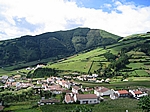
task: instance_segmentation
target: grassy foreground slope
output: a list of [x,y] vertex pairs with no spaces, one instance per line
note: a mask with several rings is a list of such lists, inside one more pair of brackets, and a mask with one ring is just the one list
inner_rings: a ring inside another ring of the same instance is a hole
[[92,110],[92,112],[125,112],[126,110],[133,112],[143,112],[142,109],[139,109],[137,103],[138,105],[138,100],[126,98],[122,99],[112,100],[101,102],[100,104],[92,105],[88,105],[72,104],[60,104],[50,105],[46,105],[38,107],[31,107],[32,103],[30,106],[29,103],[25,102],[21,103],[21,102],[15,105],[16,106],[11,106],[10,108],[6,108],[5,107],[4,112],[7,112],[9,110],[17,112],[71,112],[75,111],[76,107],[80,108],[81,107],[85,106],[87,108],[91,108]]

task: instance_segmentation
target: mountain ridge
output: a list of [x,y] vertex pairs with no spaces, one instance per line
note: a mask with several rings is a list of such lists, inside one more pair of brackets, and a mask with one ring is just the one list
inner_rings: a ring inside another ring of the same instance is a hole
[[41,34],[34,36],[27,35],[19,38],[11,39],[3,41],[0,41],[0,65],[4,66],[8,65],[9,66],[14,65],[20,63],[25,63],[44,59],[52,57],[54,57],[58,59],[74,54],[80,52],[84,50],[91,49],[98,46],[104,46],[116,43],[121,39],[124,38],[99,29],[81,28],[77,28],[71,30],[63,31],[49,32]]

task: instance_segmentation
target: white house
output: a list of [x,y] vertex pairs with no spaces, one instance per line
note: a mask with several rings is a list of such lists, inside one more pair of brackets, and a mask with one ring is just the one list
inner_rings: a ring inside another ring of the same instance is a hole
[[116,99],[120,97],[128,97],[129,96],[129,92],[126,90],[121,90],[115,91],[112,89],[111,88],[112,93],[111,91],[110,98],[112,99]]
[[53,104],[61,102],[60,101],[56,99],[42,99],[37,103],[40,105],[48,105]]
[[73,86],[72,89],[73,94],[74,93],[79,93],[77,92],[81,89],[77,86]]
[[47,91],[50,91],[55,94],[60,94],[65,90],[59,86],[61,85],[53,85],[51,86],[47,86],[43,89]]
[[126,90],[118,90],[117,92],[120,98],[121,97],[128,97],[129,96],[129,92]]
[[96,96],[101,96],[110,95],[112,91],[109,89],[105,87],[98,87],[94,90],[94,94],[98,95]]
[[47,78],[47,84],[54,84],[55,82],[55,77],[49,77],[51,78]]
[[144,96],[147,96],[148,94],[144,92],[137,90],[129,90],[129,92],[133,97],[138,99]]
[[98,74],[92,74],[92,76],[96,78],[97,76],[98,78]]
[[66,82],[65,84],[65,88],[70,89],[71,85],[71,83],[70,82]]
[[99,98],[95,95],[97,94],[75,94],[74,96],[74,100],[75,102],[79,101],[81,105],[82,104],[95,104],[100,103]]

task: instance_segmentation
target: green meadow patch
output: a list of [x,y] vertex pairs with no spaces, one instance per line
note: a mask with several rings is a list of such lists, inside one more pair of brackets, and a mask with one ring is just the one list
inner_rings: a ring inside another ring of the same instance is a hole
[[77,106],[79,109],[80,105],[81,107],[86,106],[84,107],[91,108],[92,110],[92,112],[125,112],[127,110],[130,112],[142,112],[142,110],[138,108],[138,100],[134,99],[124,98],[120,98],[122,99],[110,100],[110,99],[107,101],[101,102],[100,104],[90,105],[85,105],[73,104],[57,105],[52,105],[46,106],[48,105],[42,106],[39,108],[44,112],[72,112]]
[[[34,109],[35,110],[37,110],[32,108],[37,105],[37,101],[24,101],[26,102],[21,102],[11,103],[9,107],[8,105],[8,107],[4,108],[4,112],[7,111],[5,112],[10,111],[21,112],[24,111],[22,112],[27,112],[28,109],[28,111],[28,112],[33,112]],[[39,112],[40,111],[36,111],[34,112]],[[33,111],[29,111],[30,110],[32,110]]]
[[6,75],[11,76],[17,73],[17,71],[13,70],[15,71],[8,71],[2,68],[0,68],[0,76]]
[[48,67],[53,68],[60,70],[66,70],[70,71],[69,70],[73,71],[84,72],[84,73],[93,72],[98,69],[98,66],[101,61],[106,61],[106,60],[102,54],[106,52],[106,50],[101,48],[97,48],[97,49],[87,52],[75,55],[66,59],[63,61],[56,63],[48,65]]
[[141,108],[140,110],[139,108],[137,104],[138,104],[138,100],[126,98],[121,98],[119,99],[106,101],[102,102],[99,104],[94,106],[93,111],[94,112],[126,112],[127,109],[129,112],[142,112]]

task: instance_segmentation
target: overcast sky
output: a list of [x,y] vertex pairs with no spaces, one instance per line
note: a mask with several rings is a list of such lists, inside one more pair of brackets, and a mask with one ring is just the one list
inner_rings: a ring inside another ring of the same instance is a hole
[[15,38],[25,35],[37,35],[42,33],[63,30],[67,30],[79,27],[87,27],[97,29],[102,29],[120,36],[125,36],[137,33],[142,33],[150,31],[150,0],[0,0],[0,40],[4,40],[8,39]]

